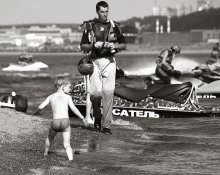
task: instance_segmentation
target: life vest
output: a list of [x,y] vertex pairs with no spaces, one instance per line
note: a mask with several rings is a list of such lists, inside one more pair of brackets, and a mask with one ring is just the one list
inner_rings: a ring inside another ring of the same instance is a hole
[[[98,41],[102,41],[104,47],[104,42],[112,42],[114,43],[118,41],[116,27],[116,25],[114,21],[110,20],[107,22],[102,22],[97,19],[92,20],[88,21],[87,21],[83,23],[85,32],[89,33],[88,34],[88,38],[91,43],[92,44],[93,44]],[[98,48],[93,48],[90,54],[91,59],[92,58],[104,57],[115,56],[113,55],[119,51],[116,50],[113,54],[109,48],[103,48],[105,47],[97,49]],[[119,26],[118,28],[119,32],[120,32]]]
[[[109,22],[100,22],[99,20],[95,19],[93,20],[86,21],[82,24],[84,27],[85,32],[88,32],[88,38],[89,40],[92,44],[98,41],[104,41],[113,42],[117,42],[117,35],[115,31],[115,22],[113,20],[109,20]],[[102,32],[103,30],[104,32],[104,33]]]
[[156,62],[157,65],[160,66],[161,66],[161,62],[162,63],[165,52],[168,51],[168,55],[166,59],[166,62],[169,64],[171,64],[173,59],[173,55],[171,50],[169,49],[165,49],[163,50],[162,50],[158,57],[157,61]]

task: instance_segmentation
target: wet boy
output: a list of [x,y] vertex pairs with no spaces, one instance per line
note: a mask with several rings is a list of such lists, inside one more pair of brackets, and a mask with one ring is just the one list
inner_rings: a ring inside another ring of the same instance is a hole
[[72,149],[70,145],[70,141],[71,131],[69,117],[68,111],[68,107],[81,119],[82,119],[85,125],[87,125],[85,118],[84,118],[80,112],[76,107],[73,102],[71,96],[67,94],[71,91],[71,84],[68,78],[61,78],[63,79],[58,79],[55,81],[55,85],[57,89],[57,92],[47,97],[45,101],[41,104],[39,106],[37,109],[34,114],[38,114],[44,107],[50,103],[52,108],[53,115],[53,119],[51,123],[51,128],[49,129],[49,133],[45,143],[45,149],[44,156],[48,155],[48,152],[51,145],[52,141],[58,132],[62,132],[63,138],[63,144],[67,154],[69,160],[73,160],[73,153]]

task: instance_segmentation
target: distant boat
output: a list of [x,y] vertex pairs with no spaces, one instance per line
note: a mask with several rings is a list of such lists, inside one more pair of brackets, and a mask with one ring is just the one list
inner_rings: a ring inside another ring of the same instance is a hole
[[23,71],[40,71],[42,69],[47,69],[48,67],[48,65],[42,62],[38,61],[33,61],[33,55],[26,53],[22,53],[19,57],[18,59],[18,63],[17,64],[13,63],[10,63],[8,67],[3,68],[2,71],[20,71],[18,72]]

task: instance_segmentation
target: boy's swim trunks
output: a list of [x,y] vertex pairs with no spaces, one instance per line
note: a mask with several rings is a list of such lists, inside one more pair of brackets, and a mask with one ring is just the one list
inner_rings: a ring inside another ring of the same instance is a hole
[[70,126],[70,123],[69,118],[62,118],[60,119],[54,119],[51,123],[51,127],[53,131],[58,132],[66,132],[68,127]]

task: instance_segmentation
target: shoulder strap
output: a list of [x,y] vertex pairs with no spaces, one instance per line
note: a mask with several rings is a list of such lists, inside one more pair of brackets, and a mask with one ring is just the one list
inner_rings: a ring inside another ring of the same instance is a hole
[[115,26],[115,24],[113,20],[109,20],[112,27],[114,28]]
[[84,31],[87,32],[88,32],[88,38],[89,40],[92,44],[96,42],[96,41],[93,29],[92,28],[92,23],[93,23],[95,19],[92,20],[84,21],[82,25],[80,26],[83,27]]
[[109,21],[110,23],[110,28],[107,35],[105,37],[105,41],[108,39],[106,38],[110,38],[110,34],[114,32],[115,25],[114,21],[110,19]]

